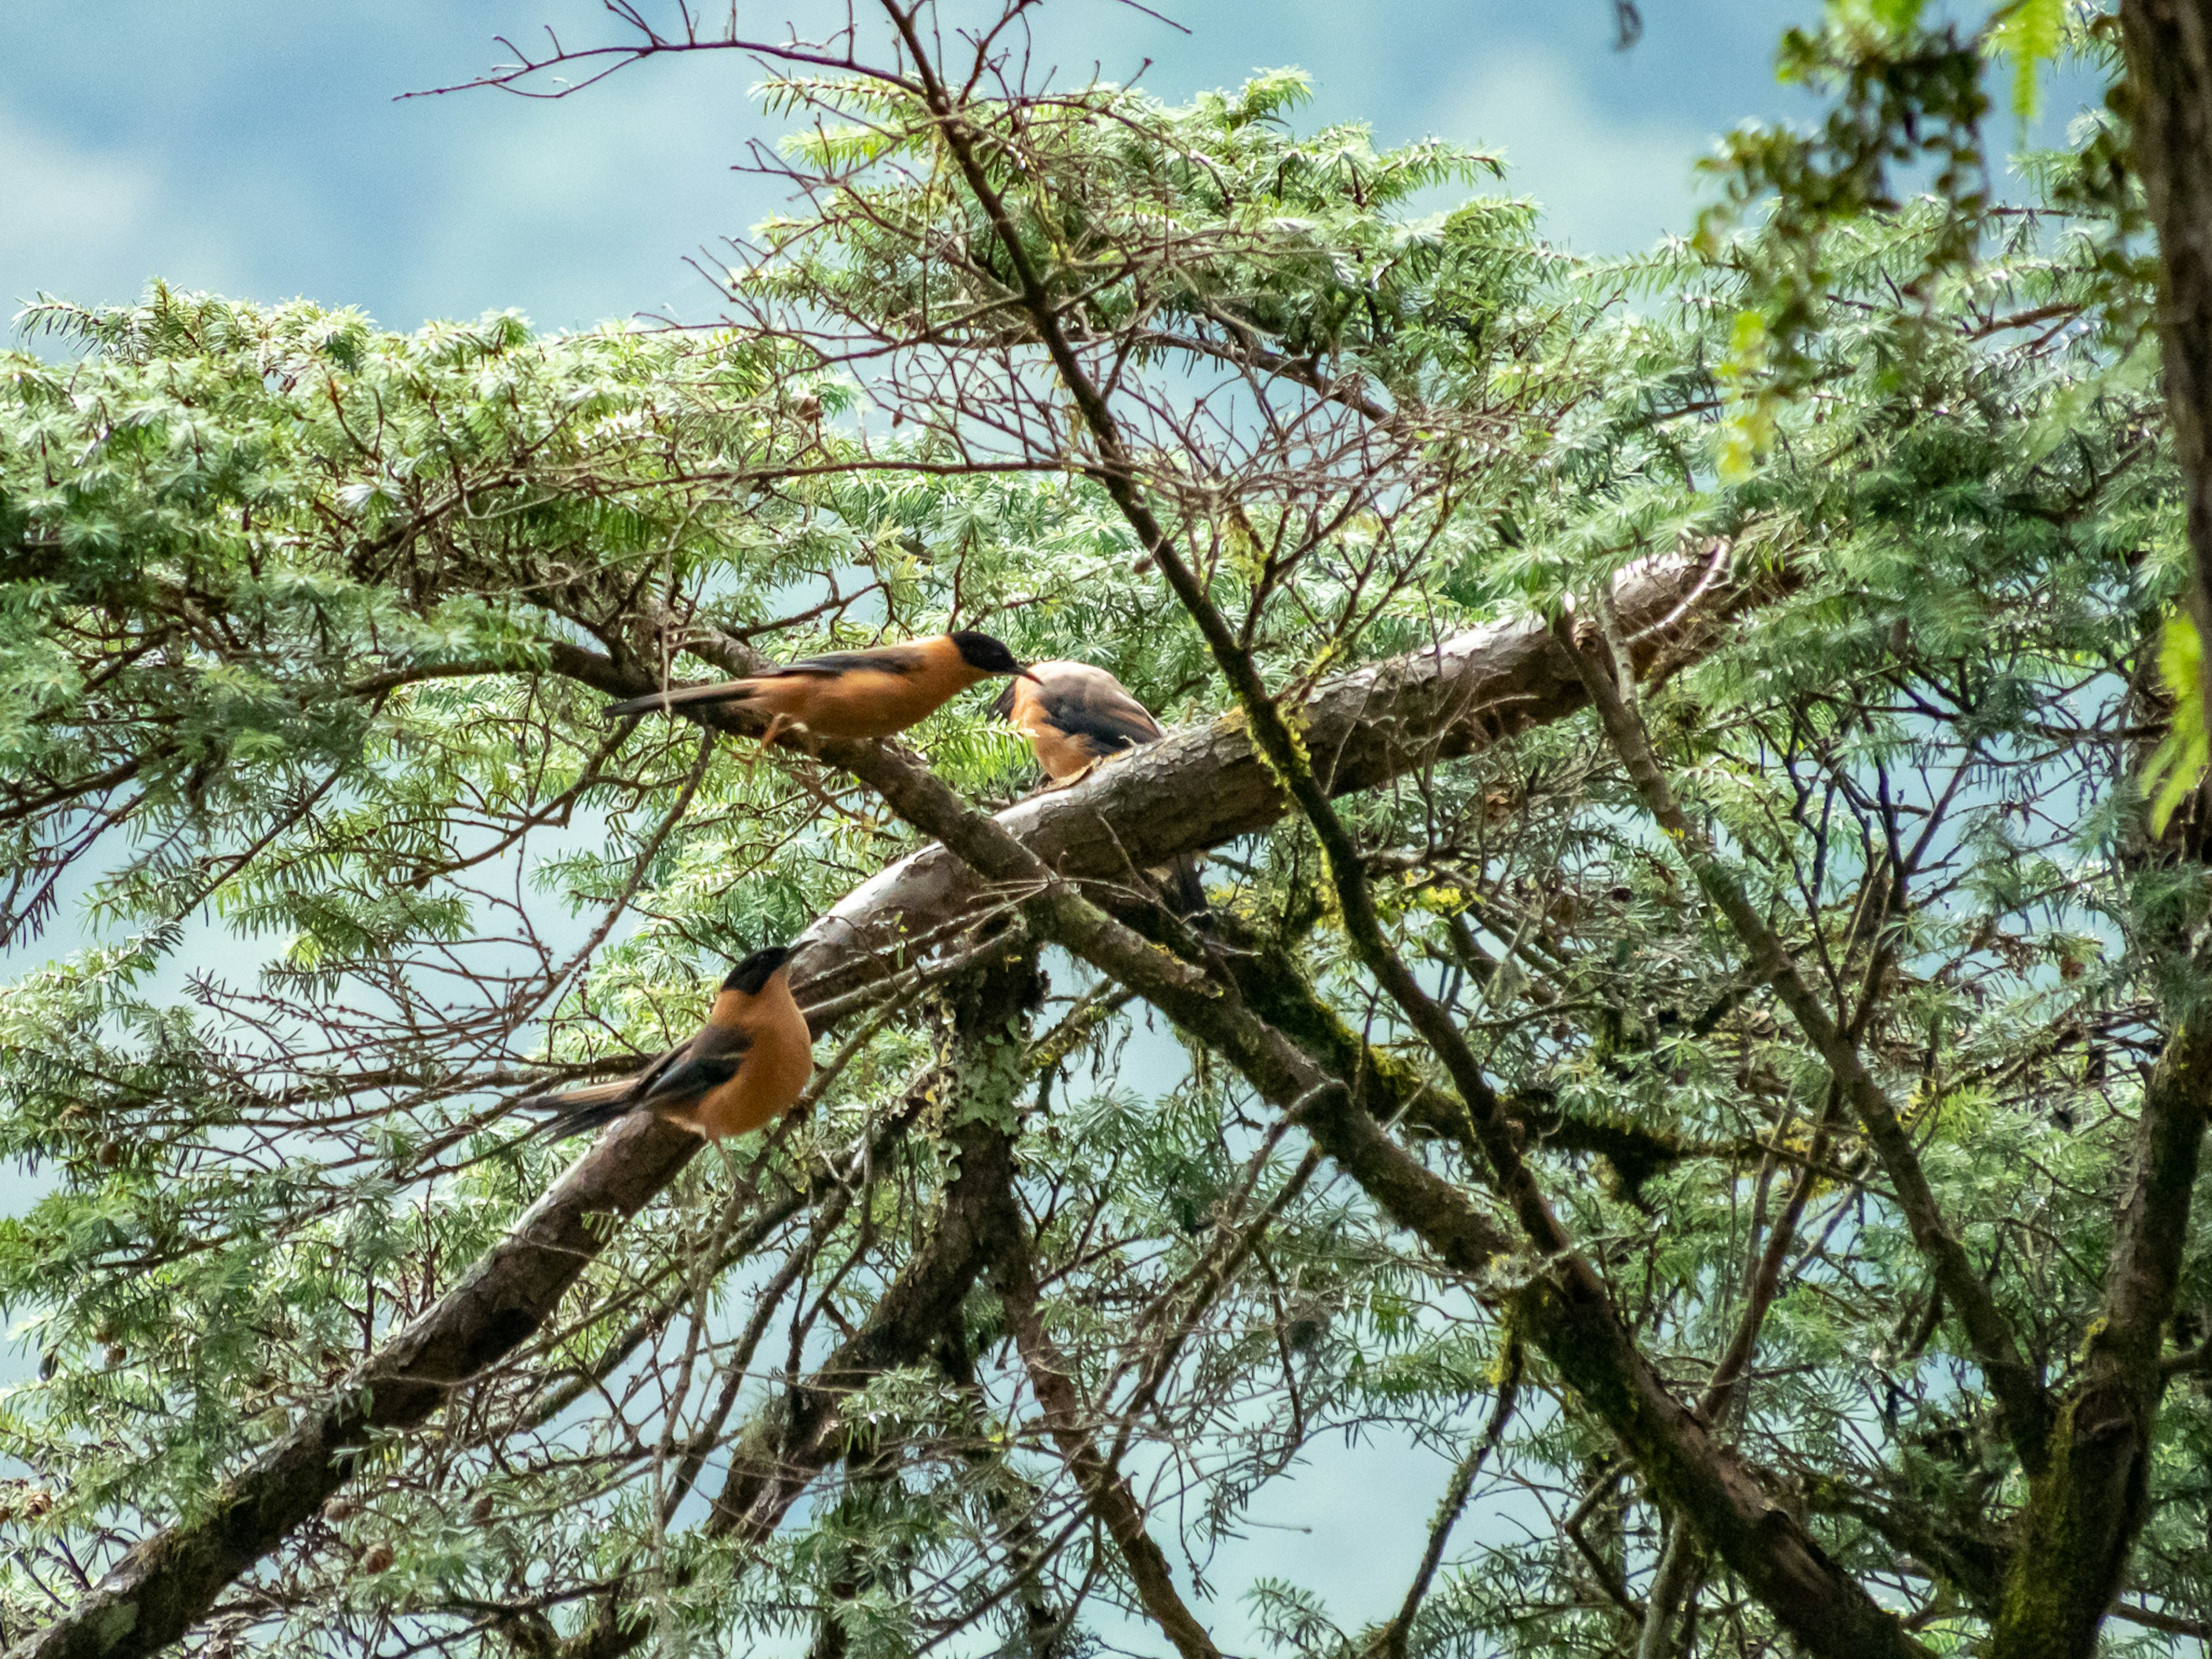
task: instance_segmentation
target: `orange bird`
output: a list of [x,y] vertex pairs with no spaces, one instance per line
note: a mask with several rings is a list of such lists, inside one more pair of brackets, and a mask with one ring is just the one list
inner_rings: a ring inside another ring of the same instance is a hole
[[1028,676],[1008,685],[994,704],[992,713],[1007,719],[1024,732],[1040,764],[1055,783],[1071,782],[1109,756],[1160,740],[1164,732],[1152,715],[1108,671],[1079,662],[1055,659],[1032,664]]
[[795,1103],[812,1073],[811,1035],[788,985],[789,950],[780,946],[757,951],[738,963],[721,984],[703,1028],[690,1042],[669,1052],[641,1073],[607,1084],[525,1097],[519,1106],[555,1115],[538,1133],[555,1140],[594,1129],[636,1111],[649,1112],[716,1142],[763,1127],[783,1115]]
[[[1034,663],[1026,675],[1009,684],[994,702],[992,713],[1009,720],[1025,734],[1036,759],[1055,785],[1072,783],[1105,759],[1126,750],[1159,741],[1165,734],[1157,720],[1109,671],[1077,661],[1054,659]],[[1185,854],[1173,861],[1173,908],[1186,915],[1201,913],[1206,907],[1194,856]]]
[[763,670],[746,678],[713,684],[672,688],[609,705],[605,712],[610,719],[727,703],[741,704],[770,717],[763,744],[771,743],[787,725],[802,726],[817,738],[880,738],[899,732],[921,720],[957,693],[994,676],[1030,677],[1030,672],[1000,640],[988,635],[964,630],[907,643],[817,656]]

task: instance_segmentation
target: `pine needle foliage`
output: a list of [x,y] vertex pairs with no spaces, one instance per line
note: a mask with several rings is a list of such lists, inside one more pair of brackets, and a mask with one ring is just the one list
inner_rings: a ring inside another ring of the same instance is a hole
[[[511,314],[408,335],[305,303],[268,307],[158,287],[129,307],[40,305],[27,319],[76,354],[6,358],[0,384],[0,1145],[33,1194],[0,1226],[0,1290],[28,1369],[0,1396],[0,1619],[12,1639],[54,1617],[161,1528],[178,1527],[412,1319],[441,1304],[576,1150],[548,1148],[508,1109],[525,1086],[613,1075],[684,1038],[726,963],[830,908],[923,839],[827,763],[669,721],[606,726],[602,696],[962,625],[1113,670],[1164,721],[1231,734],[1251,721],[1160,561],[1196,572],[1239,650],[1288,701],[1334,677],[1532,612],[1607,650],[1601,594],[1669,560],[1710,572],[1711,624],[1647,672],[1632,713],[1695,833],[1655,817],[1611,728],[1586,714],[1499,726],[1496,740],[1395,775],[1336,805],[1387,948],[1435,1000],[1483,1073],[1559,1221],[1651,1370],[1902,1640],[1967,1651],[2002,1620],[2045,1466],[1998,1408],[1990,1356],[1942,1281],[1834,1056],[1808,1031],[1703,887],[1707,842],[1890,1100],[1936,1207],[2053,1401],[2094,1376],[2157,1091],[2212,1086],[2188,1068],[2208,896],[2192,795],[2154,838],[2135,780],[2172,714],[2156,673],[2161,624],[2186,561],[2153,370],[2112,326],[2117,281],[2100,208],[1869,201],[1822,234],[1818,307],[1790,322],[1794,380],[1744,436],[1741,318],[1786,227],[1576,260],[1548,246],[1490,157],[1302,131],[1288,70],[1178,106],[1111,85],[1030,91],[995,35],[950,116],[919,82],[913,41],[881,64],[789,63],[764,88],[797,197],[726,271],[726,325],[540,335]],[[1757,1651],[1788,1628],[1711,1518],[1683,1508],[1627,1449],[1608,1401],[1528,1322],[1560,1271],[1472,1140],[1449,1133],[1448,1060],[1363,955],[1327,826],[1297,813],[1214,851],[1211,971],[1318,1061],[1354,1057],[1418,1167],[1513,1246],[1471,1272],[1451,1262],[1231,1061],[1059,951],[978,984],[972,956],[847,1018],[817,1052],[841,1063],[804,1113],[695,1161],[609,1237],[544,1328],[461,1385],[427,1426],[372,1445],[353,1480],[194,1620],[193,1650],[398,1654],[808,1647],[821,1656],[1160,1649],[1160,1595],[1076,1444],[1119,1474],[1182,1599],[1228,1651],[1533,1659],[1633,1650],[1676,1530],[1692,1561],[1671,1652]],[[2182,1181],[2171,1308],[2111,1652],[2178,1653],[2210,1604],[2205,1208]],[[1311,1585],[1213,1566],[1327,1441],[1398,1438],[1470,1472],[1425,1577],[1406,1559],[1370,1605],[1332,1607]],[[1025,751],[957,701],[909,734],[963,797],[1006,805],[1036,784]],[[1002,1150],[1025,1271],[972,1263],[927,1328],[900,1325]],[[782,1501],[722,1501],[834,1382],[840,1435]],[[1085,408],[1077,381],[1104,387],[1122,462]],[[1123,496],[1151,501],[1164,541],[1148,545]]]

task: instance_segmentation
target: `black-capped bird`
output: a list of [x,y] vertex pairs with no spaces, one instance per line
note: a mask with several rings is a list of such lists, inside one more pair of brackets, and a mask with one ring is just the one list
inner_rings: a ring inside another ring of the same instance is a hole
[[737,965],[721,984],[702,1029],[689,1043],[671,1051],[641,1073],[600,1085],[527,1097],[519,1105],[555,1115],[538,1133],[555,1140],[598,1128],[635,1111],[650,1112],[707,1139],[717,1141],[763,1127],[786,1113],[798,1098],[812,1073],[811,1036],[788,985],[789,950],[780,946],[757,951]]
[[962,690],[994,676],[1027,677],[1030,672],[1002,641],[988,635],[964,630],[901,644],[821,655],[771,667],[743,679],[712,684],[672,688],[609,705],[605,715],[613,720],[662,709],[678,712],[709,705],[740,704],[769,716],[763,744],[771,743],[787,726],[802,726],[817,738],[873,738],[889,737],[918,722]]
[[[1125,750],[1159,741],[1165,734],[1155,717],[1107,670],[1073,660],[1052,659],[1030,664],[1029,674],[1011,683],[994,703],[993,713],[1009,720],[1024,732],[1038,762],[1055,786],[1074,782],[1103,761]],[[1171,901],[1180,915],[1196,915],[1206,908],[1194,856],[1184,854],[1172,863]]]

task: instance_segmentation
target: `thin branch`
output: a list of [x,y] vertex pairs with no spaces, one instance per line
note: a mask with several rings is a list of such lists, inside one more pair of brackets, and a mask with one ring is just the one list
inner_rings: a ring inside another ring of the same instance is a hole
[[1685,813],[1654,753],[1640,718],[1627,706],[1609,668],[1574,641],[1571,623],[1563,621],[1556,631],[1563,648],[1570,653],[1625,769],[1654,819],[1674,843],[1711,903],[1721,911],[1747,953],[1750,966],[1775,989],[1847,1098],[1883,1164],[1916,1244],[1929,1259],[1948,1304],[1958,1314],[2001,1409],[2014,1452],[2032,1474],[2047,1464],[2051,1407],[2039,1371],[2027,1362],[1991,1291],[1944,1219],[1917,1152],[1887,1095],[1868,1071],[1854,1042],[1805,981],[1793,957],[1752,902],[1735,871],[1722,860],[1709,835]]

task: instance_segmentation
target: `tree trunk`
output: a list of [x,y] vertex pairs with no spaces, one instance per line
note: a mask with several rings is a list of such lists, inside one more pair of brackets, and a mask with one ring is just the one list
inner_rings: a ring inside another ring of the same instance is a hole
[[2186,491],[2186,524],[2194,573],[2187,604],[2205,648],[2199,690],[2212,734],[2212,0],[2122,0],[2120,13],[2131,111],[2134,164],[2143,181],[2159,250],[2160,337],[2167,408]]
[[2093,1325],[2081,1376],[2059,1407],[2043,1470],[2032,1484],[1992,1631],[1991,1659],[2088,1659],[2096,1650],[2100,1627],[2123,1584],[2127,1562],[2145,1516],[2148,1464],[2164,1380],[2160,1360],[2165,1329],[2174,1309],[2195,1183],[2212,1098],[2212,1008],[2200,1000],[2179,1023],[2145,1088],[2130,1192],[2122,1215],[2100,1318]]
[[[2032,1484],[1992,1633],[1992,1659],[2090,1659],[2144,1518],[2148,1468],[2163,1382],[2159,1360],[2165,1322],[2172,1313],[2212,1085],[2212,1018],[2200,1005],[2185,1007],[2146,1088],[2132,1189],[2123,1214],[2101,1316],[2093,1328],[2081,1376],[2059,1408],[2044,1466]],[[2122,0],[2120,9],[2137,169],[2143,180],[2159,246],[2160,335],[2166,404],[2186,495],[2186,526],[2194,570],[2188,605],[2207,652],[2199,692],[2212,732],[2212,0]]]

